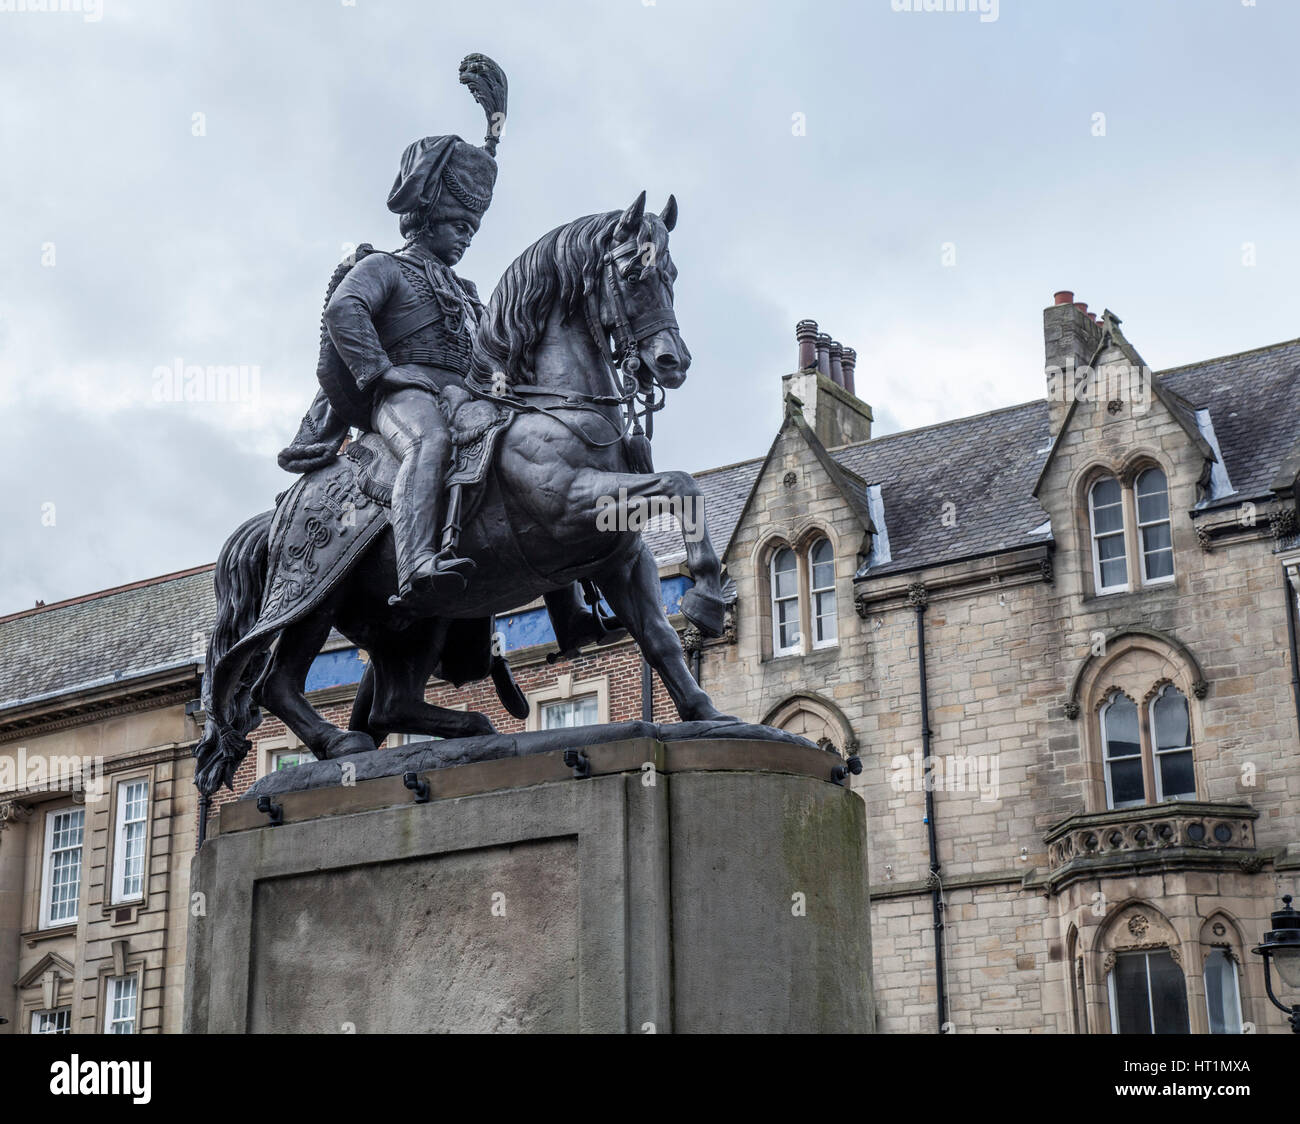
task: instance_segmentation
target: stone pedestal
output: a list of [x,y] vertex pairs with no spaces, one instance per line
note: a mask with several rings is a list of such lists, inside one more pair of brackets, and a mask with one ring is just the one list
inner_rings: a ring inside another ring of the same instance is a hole
[[[430,786],[426,803],[404,785],[402,773],[419,762],[419,746],[367,755],[365,778],[346,785],[347,761],[304,766],[292,790],[271,793],[284,821],[274,827],[252,798],[225,807],[194,863],[192,885],[203,911],[191,919],[186,988],[187,1032],[493,1031],[571,1032],[870,1031],[874,1026],[864,803],[831,778],[838,758],[810,745],[739,738],[674,741],[657,734],[583,746],[581,759],[541,744],[516,755],[415,774]],[[293,770],[264,784],[286,788]],[[445,754],[447,743],[428,743],[424,752]]]

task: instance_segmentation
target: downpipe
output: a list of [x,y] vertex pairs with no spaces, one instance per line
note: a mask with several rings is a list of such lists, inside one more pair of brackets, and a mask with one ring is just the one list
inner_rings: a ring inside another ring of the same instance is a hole
[[931,756],[931,729],[929,719],[928,686],[926,665],[925,616],[928,600],[924,586],[909,592],[909,597],[915,607],[919,682],[919,701],[922,727],[923,773],[925,780],[925,822],[927,830],[935,955],[936,989],[938,1023],[937,1032],[942,1034],[947,1023],[944,949],[944,907],[938,854]]

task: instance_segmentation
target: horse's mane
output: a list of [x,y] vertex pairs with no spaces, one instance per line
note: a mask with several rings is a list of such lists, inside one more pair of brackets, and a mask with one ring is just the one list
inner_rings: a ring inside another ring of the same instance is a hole
[[474,340],[473,375],[479,382],[491,382],[495,372],[503,372],[510,383],[533,383],[533,356],[553,308],[559,307],[565,318],[581,314],[586,295],[598,285],[604,246],[621,213],[614,211],[586,215],[546,233],[512,261],[491,296]]
[[604,246],[621,211],[584,216],[553,230],[532,244],[508,267],[489,300],[476,336],[472,363],[474,377],[484,383],[491,382],[495,372],[503,372],[511,384],[534,382],[533,362],[535,351],[553,310],[558,306],[566,318],[581,313],[586,295],[598,286]]

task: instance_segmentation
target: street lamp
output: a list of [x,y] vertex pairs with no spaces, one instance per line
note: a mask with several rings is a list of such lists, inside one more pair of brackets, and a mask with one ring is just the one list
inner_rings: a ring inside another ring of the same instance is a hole
[[1266,933],[1264,941],[1251,951],[1263,957],[1267,995],[1273,1004],[1288,1015],[1293,1032],[1300,1033],[1300,1005],[1286,1006],[1274,994],[1271,982],[1270,963],[1274,965],[1280,978],[1291,992],[1300,991],[1300,913],[1291,907],[1292,895],[1283,895],[1284,908],[1271,914],[1272,929]]

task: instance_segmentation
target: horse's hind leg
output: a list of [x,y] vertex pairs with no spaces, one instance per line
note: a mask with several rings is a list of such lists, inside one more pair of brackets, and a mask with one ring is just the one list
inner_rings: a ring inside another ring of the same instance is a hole
[[342,730],[325,720],[306,699],[304,689],[307,675],[313,661],[328,637],[333,617],[322,608],[287,627],[283,632],[259,692],[261,703],[284,722],[318,758],[323,759],[375,749],[375,743],[367,733],[356,730]]
[[367,728],[373,731],[392,731],[448,738],[494,733],[495,729],[487,717],[479,712],[453,710],[428,703],[424,698],[425,687],[437,664],[447,627],[439,621],[418,621],[402,631],[384,634],[372,640],[369,651],[374,674],[374,684]]
[[368,734],[377,745],[383,742],[390,731],[376,727],[371,720],[371,713],[375,692],[375,668],[372,660],[366,666],[354,700],[349,722],[349,729]]

